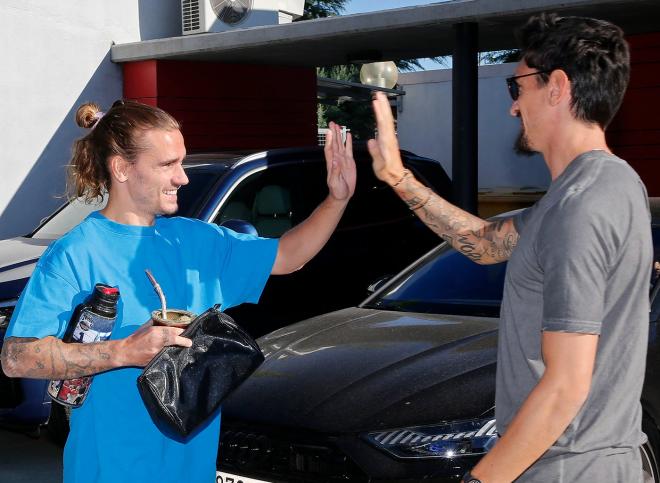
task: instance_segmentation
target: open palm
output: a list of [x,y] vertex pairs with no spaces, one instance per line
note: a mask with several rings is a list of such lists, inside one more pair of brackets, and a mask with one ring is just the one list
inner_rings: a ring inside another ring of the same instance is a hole
[[331,122],[326,137],[326,141],[324,151],[327,168],[327,180],[330,196],[341,201],[349,199],[353,194],[355,190],[356,178],[356,168],[352,148],[352,138],[350,133],[347,134],[345,144],[342,140],[341,129],[337,124]]

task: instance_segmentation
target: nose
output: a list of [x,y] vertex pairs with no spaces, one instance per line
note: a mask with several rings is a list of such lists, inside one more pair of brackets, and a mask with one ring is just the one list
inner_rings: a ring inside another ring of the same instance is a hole
[[176,174],[175,179],[175,183],[179,186],[183,186],[188,184],[189,180],[182,165],[180,163],[178,166],[178,171]]
[[517,99],[516,101],[513,101],[510,108],[510,115],[514,117],[519,117],[520,113]]

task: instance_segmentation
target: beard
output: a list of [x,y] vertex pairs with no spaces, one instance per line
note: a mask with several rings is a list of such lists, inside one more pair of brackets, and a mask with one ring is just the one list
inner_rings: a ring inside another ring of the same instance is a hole
[[517,154],[527,156],[531,156],[539,152],[532,148],[524,127],[521,123],[520,131],[516,140],[514,144],[514,149]]

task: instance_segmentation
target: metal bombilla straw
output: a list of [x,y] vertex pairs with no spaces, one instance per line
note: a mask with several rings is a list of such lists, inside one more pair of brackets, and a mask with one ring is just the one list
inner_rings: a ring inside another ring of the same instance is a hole
[[166,299],[164,294],[160,286],[153,275],[149,269],[145,269],[146,274],[154,288],[154,289],[159,297],[161,304],[161,314],[164,320],[167,320],[167,316]]

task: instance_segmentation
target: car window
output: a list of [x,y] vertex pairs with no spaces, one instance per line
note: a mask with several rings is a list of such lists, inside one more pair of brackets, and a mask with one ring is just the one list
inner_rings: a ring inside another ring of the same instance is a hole
[[[92,212],[102,209],[106,205],[107,199],[86,205],[81,199],[77,199],[67,204],[53,215],[32,234],[31,238],[44,239],[57,239],[74,227]],[[185,186],[181,187],[178,193],[178,201],[179,209],[176,216],[194,216],[197,210],[221,174],[220,170],[191,169],[186,172],[190,182]]]
[[238,219],[250,222],[256,229],[259,235],[265,237],[279,237],[285,232],[306,218],[312,211],[304,199],[303,185],[304,171],[310,169],[306,164],[283,164],[269,167],[265,170],[258,171],[244,179],[231,193],[213,221],[218,224],[230,219]]
[[[356,154],[357,177],[355,193],[340,221],[337,232],[366,228],[371,226],[391,224],[416,218],[414,215],[392,189],[374,176],[371,160],[367,154],[360,156]],[[307,190],[306,200],[316,205],[326,196],[328,191],[326,182],[325,163],[318,163],[317,168],[318,172],[312,173],[310,169],[307,173],[308,177],[304,180]]]
[[363,306],[367,307],[412,312],[481,316],[499,316],[499,309],[502,297],[506,263],[487,265],[476,264],[444,243],[433,256],[424,263],[415,267],[399,276],[373,299]]
[[651,272],[650,295],[651,308],[650,311],[650,322],[660,322],[660,227],[656,226],[652,226],[652,231],[654,250],[654,260]]
[[[506,264],[480,265],[473,262],[445,243],[434,252],[430,257],[401,274],[363,306],[369,308],[389,309],[401,311],[483,316],[499,316],[499,309],[502,298]],[[653,227],[654,251],[654,264],[650,279],[651,322],[660,321],[660,228]]]
[[199,168],[195,169],[193,168],[186,171],[189,181],[187,185],[181,187],[177,194],[179,208],[175,216],[196,217],[199,209],[224,171]]

